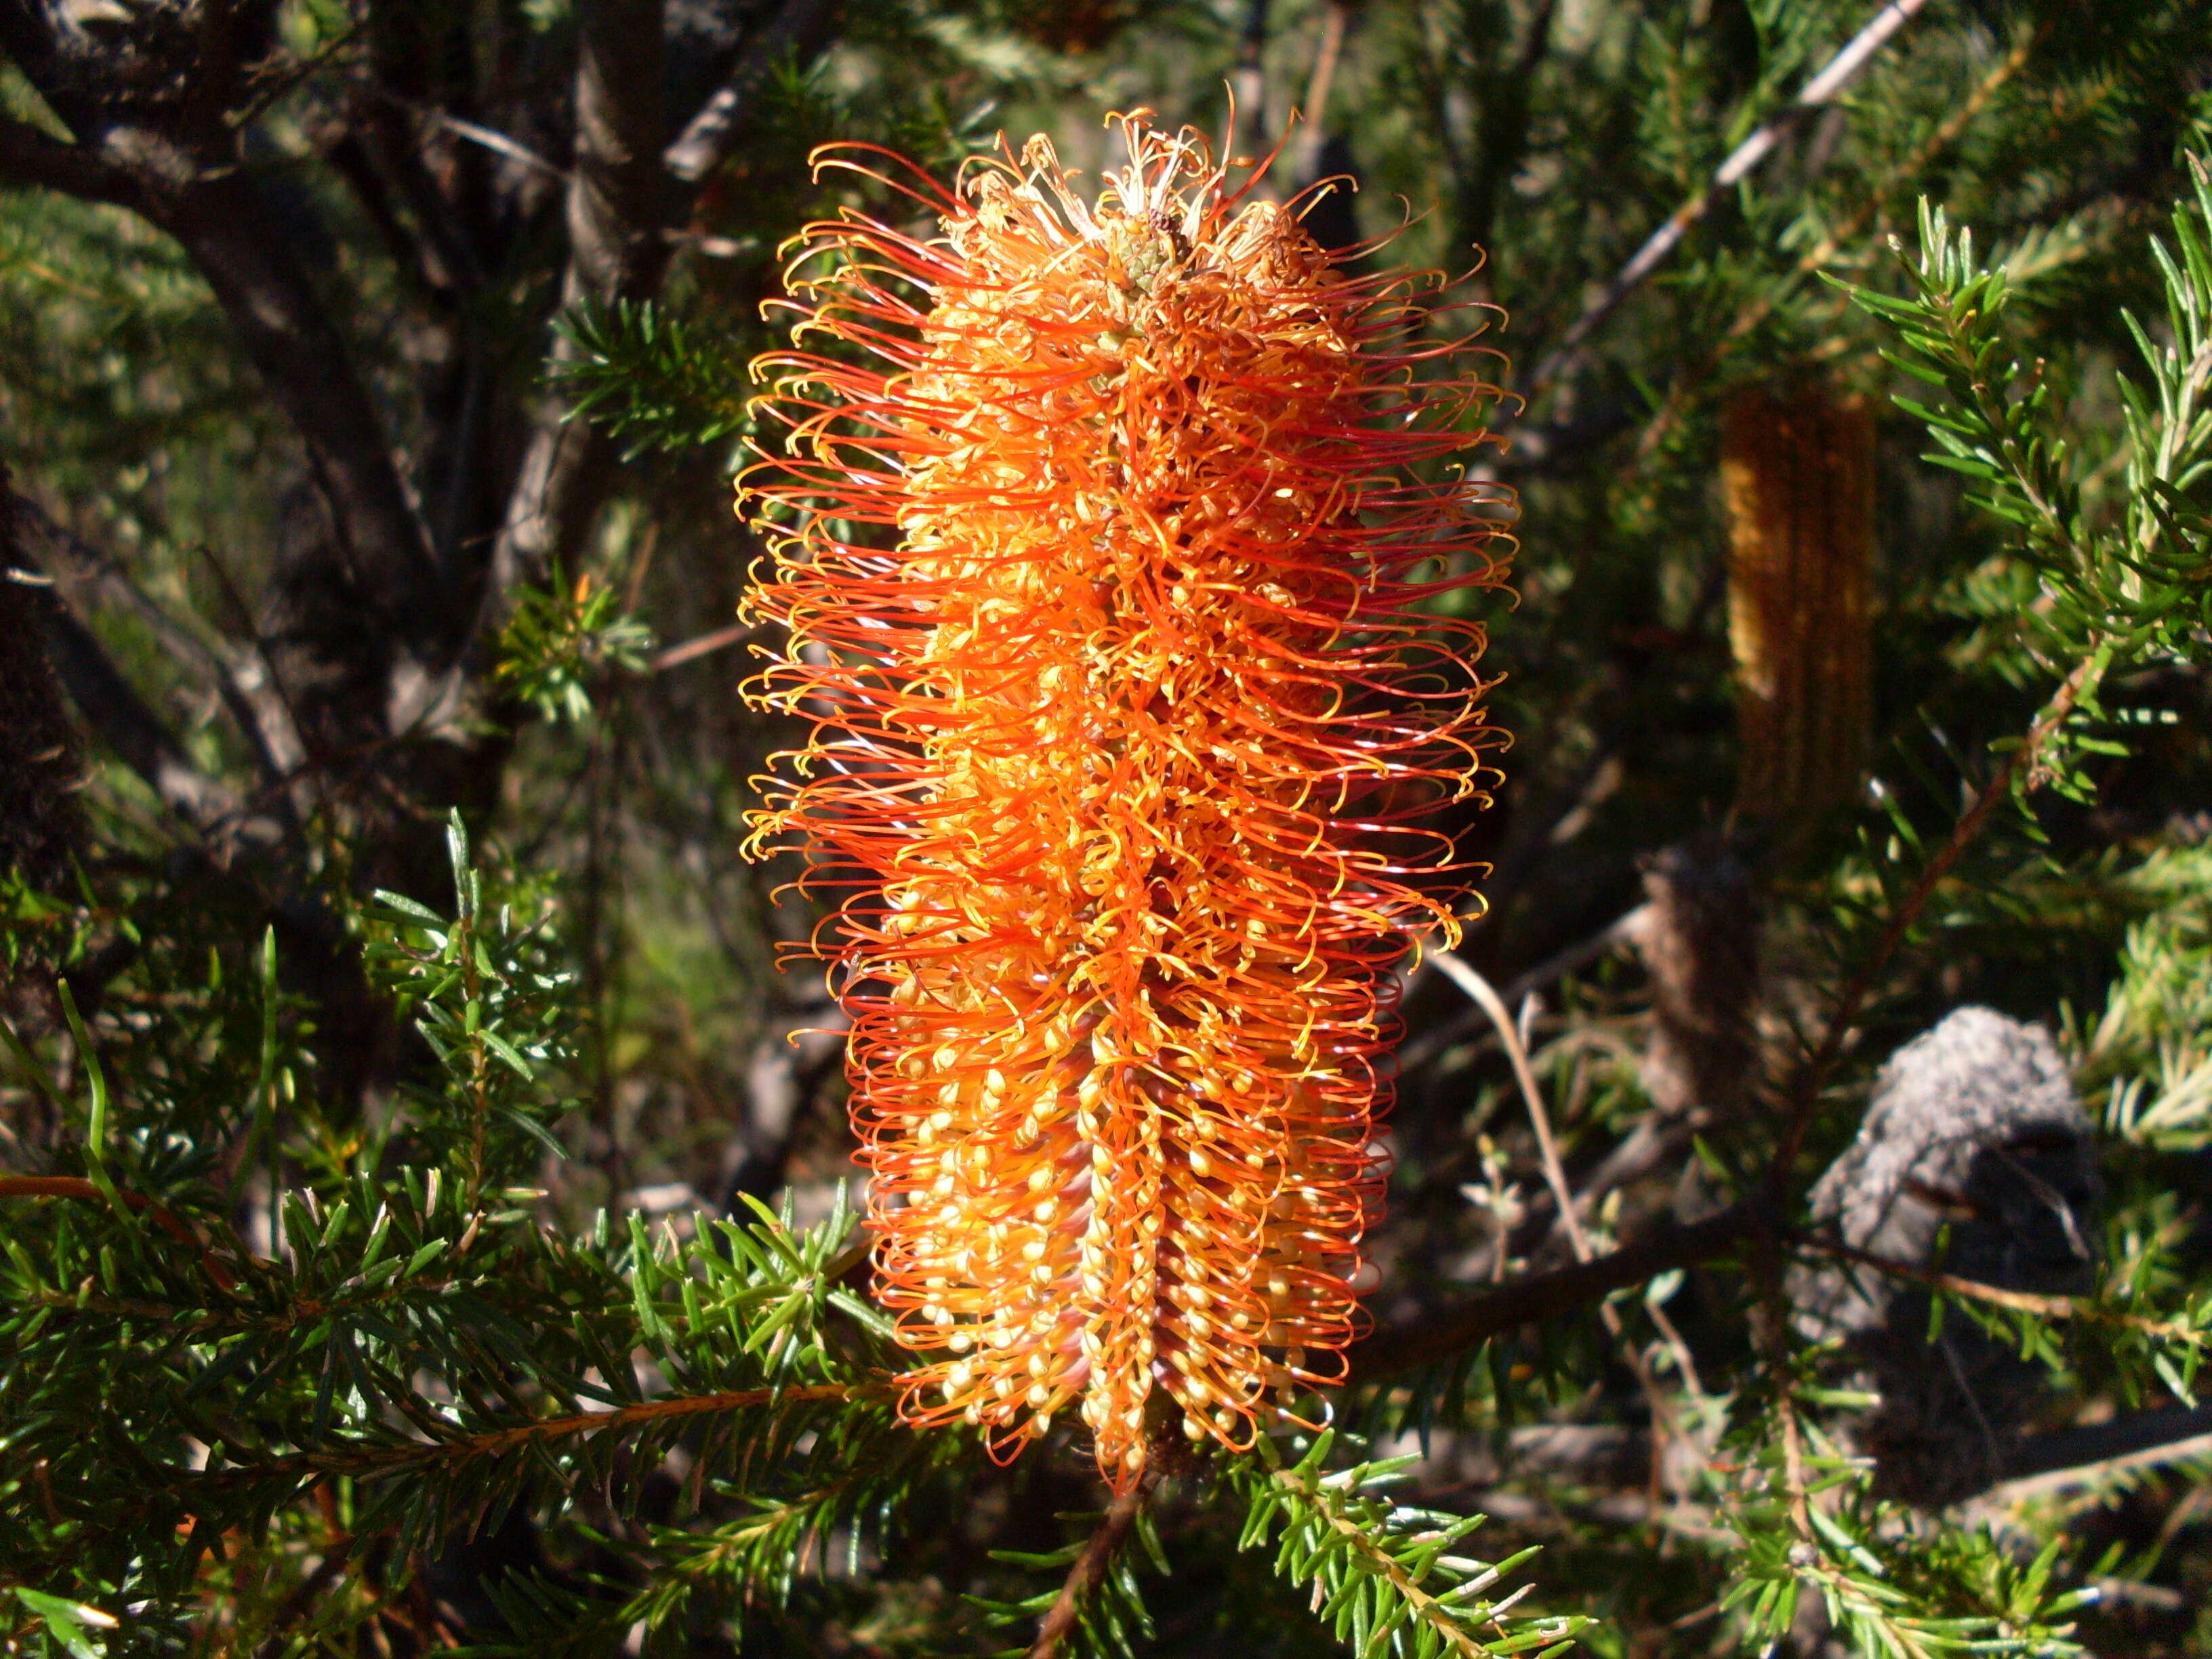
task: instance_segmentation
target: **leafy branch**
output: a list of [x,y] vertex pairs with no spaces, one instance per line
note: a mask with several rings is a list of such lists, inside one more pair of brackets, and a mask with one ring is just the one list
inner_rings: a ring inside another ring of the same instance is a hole
[[1899,344],[1884,359],[1942,395],[1937,403],[1899,396],[1897,404],[1923,423],[1936,447],[1923,458],[1967,478],[1969,502],[2013,529],[2014,551],[2037,579],[2036,601],[2006,605],[2007,623],[2021,629],[2037,664],[2070,664],[2056,690],[1894,902],[1875,944],[1843,988],[1821,1041],[1798,1072],[1793,1114],[1773,1166],[1778,1181],[1792,1167],[1853,1024],[1934,896],[1990,824],[1997,803],[2052,787],[2075,800],[2094,797],[2075,755],[2110,750],[2080,731],[2083,718],[2099,714],[2098,688],[2117,670],[2161,655],[2186,657],[2203,653],[2211,607],[2212,410],[2212,177],[2193,155],[2194,195],[2172,215],[2176,252],[2154,239],[2151,251],[2165,280],[2171,343],[2158,345],[2131,314],[2126,319],[2153,377],[2148,398],[2122,376],[2130,489],[2121,523],[2100,524],[2086,510],[2073,446],[2058,431],[2045,363],[2023,364],[2000,321],[2013,293],[2006,265],[1978,261],[1972,234],[1922,201],[1917,258],[1893,240],[1909,291],[1898,296],[1838,282],[1856,304],[1893,328]]
[[[1743,1462],[1730,1467],[1731,1486],[1721,1494],[1739,1550],[1734,1582],[1720,1598],[1761,1655],[1771,1655],[1795,1626],[1801,1600],[1808,1592],[1820,1597],[1830,1625],[1854,1652],[1869,1659],[1936,1659],[1948,1655],[1997,1656],[2006,1659],[2080,1659],[2084,1653],[2064,1616],[2094,1600],[2094,1590],[2056,1591],[2053,1583],[2064,1540],[2055,1540],[2028,1562],[2016,1561],[1987,1528],[1928,1521],[1872,1497],[1868,1462],[1845,1455],[1809,1419],[1803,1421],[1804,1443],[1792,1457],[1757,1408],[1770,1402],[1763,1396],[1739,1403],[1739,1429],[1732,1439]],[[1861,1403],[1792,1375],[1785,1389],[1825,1404]]]
[[651,631],[635,618],[622,611],[616,590],[586,573],[565,586],[556,573],[547,586],[520,589],[501,641],[496,678],[515,696],[535,708],[543,719],[580,724],[592,714],[593,690],[611,675],[644,672],[654,643]]
[[1137,1659],[1139,1641],[1153,1635],[1153,1626],[1131,1557],[1131,1543],[1140,1543],[1153,1565],[1164,1574],[1170,1565],[1146,1509],[1159,1480],[1156,1467],[1112,1502],[1086,1536],[1051,1553],[994,1551],[994,1560],[1031,1570],[1065,1570],[1059,1586],[1014,1601],[976,1601],[993,1624],[1005,1626],[1036,1619],[1036,1635],[1024,1651],[1027,1659],[1067,1659],[1073,1655],[1112,1655],[1117,1659]]
[[608,304],[589,302],[570,308],[557,324],[574,355],[556,369],[560,382],[575,397],[574,413],[627,443],[626,459],[654,451],[682,453],[741,435],[750,427],[738,389],[746,386],[745,355],[713,331],[689,325],[652,302],[617,299]]
[[1313,1609],[1361,1659],[1387,1653],[1405,1659],[1537,1653],[1537,1659],[1565,1653],[1589,1621],[1581,1618],[1512,1616],[1512,1609],[1534,1589],[1530,1584],[1495,1601],[1485,1594],[1536,1553],[1534,1546],[1493,1565],[1449,1553],[1485,1520],[1395,1504],[1373,1494],[1421,1460],[1412,1455],[1358,1463],[1333,1473],[1324,1472],[1336,1437],[1333,1431],[1321,1433],[1295,1463],[1285,1463],[1271,1441],[1261,1437],[1251,1455],[1227,1466],[1223,1480],[1247,1505],[1239,1548],[1274,1544],[1278,1575],[1312,1587]]

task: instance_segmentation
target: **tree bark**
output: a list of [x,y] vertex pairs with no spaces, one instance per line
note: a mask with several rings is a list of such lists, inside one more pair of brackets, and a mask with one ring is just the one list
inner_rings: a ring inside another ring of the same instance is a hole
[[372,609],[378,629],[409,654],[436,659],[459,643],[424,530],[410,501],[382,427],[339,330],[292,252],[289,238],[251,179],[241,172],[226,170],[148,191],[148,216],[178,240],[208,282],[246,351],[301,437],[353,587]]
[[[578,0],[577,131],[567,208],[571,252],[562,285],[562,307],[645,298],[657,289],[668,258],[660,149],[665,135],[660,0]],[[509,594],[520,584],[541,580],[552,563],[570,560],[580,548],[611,483],[617,457],[612,441],[591,423],[570,421],[566,400],[556,393],[543,400],[494,554],[484,609],[488,623],[503,617]],[[565,335],[556,342],[550,358],[556,369],[574,356]]]

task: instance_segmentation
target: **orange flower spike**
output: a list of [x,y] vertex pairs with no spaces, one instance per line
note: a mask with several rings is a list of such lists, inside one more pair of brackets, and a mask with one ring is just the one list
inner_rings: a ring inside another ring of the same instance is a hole
[[[1004,1457],[1074,1410],[1110,1483],[1126,1489],[1164,1417],[1194,1438],[1248,1444],[1269,1403],[1339,1378],[1360,1317],[1352,1283],[1384,1172],[1373,1138],[1401,962],[1423,929],[1453,939],[1468,870],[1428,817],[1480,793],[1483,750],[1503,742],[1479,710],[1480,625],[1434,614],[1437,594],[1502,580],[1501,493],[1447,464],[1486,441],[1474,416],[1492,389],[1449,371],[1462,341],[1422,343],[1419,278],[1346,278],[1281,206],[1230,198],[1200,142],[1123,118],[1132,161],[1085,204],[1042,139],[927,198],[942,234],[921,242],[852,214],[803,232],[789,283],[798,327],[872,356],[876,368],[788,351],[760,359],[763,410],[789,425],[787,455],[748,471],[744,505],[772,512],[773,575],[750,603],[790,636],[753,695],[813,722],[813,737],[755,820],[754,850],[787,837],[809,849],[811,882],[846,894],[828,948],[851,1024],[852,1114],[871,1174],[878,1291],[920,1363],[902,1379],[910,1421],[977,1424]],[[864,544],[856,525],[896,532],[895,548]]]

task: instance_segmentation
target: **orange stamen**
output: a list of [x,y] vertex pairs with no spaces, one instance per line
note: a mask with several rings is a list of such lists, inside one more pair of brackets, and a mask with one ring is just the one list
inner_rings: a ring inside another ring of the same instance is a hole
[[1346,276],[1279,205],[1234,203],[1200,141],[1128,118],[1130,164],[1083,202],[1043,141],[964,171],[956,196],[907,191],[940,216],[941,234],[920,241],[852,213],[802,232],[788,283],[801,336],[842,342],[878,367],[787,350],[759,360],[765,410],[790,427],[786,454],[748,471],[744,503],[771,520],[774,572],[749,603],[790,638],[752,693],[815,728],[755,822],[754,851],[788,836],[809,850],[811,883],[845,895],[827,946],[851,1023],[852,1114],[870,1172],[878,1294],[922,1362],[902,1378],[910,1421],[976,1424],[1006,1457],[1069,1410],[1088,1426],[1105,1478],[1126,1489],[1170,1405],[1190,1437],[1245,1445],[1273,1405],[1337,1377],[1361,1316],[1352,1285],[1383,1180],[1372,1126],[1385,1101],[1398,963],[1424,929],[1451,939],[1469,872],[1428,817],[1481,793],[1484,751],[1503,742],[1480,711],[1481,626],[1431,609],[1440,595],[1501,581],[1504,494],[1446,465],[1486,441],[1476,417],[1492,389],[1450,368],[1467,341],[1425,339],[1425,279]]

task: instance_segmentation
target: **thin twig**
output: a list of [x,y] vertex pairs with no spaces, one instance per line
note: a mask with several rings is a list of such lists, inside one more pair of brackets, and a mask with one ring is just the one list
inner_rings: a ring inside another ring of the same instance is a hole
[[1784,1489],[1793,1527],[1802,1542],[1818,1550],[1806,1469],[1803,1431],[1796,1398],[1796,1380],[1788,1365],[1785,1350],[1786,1315],[1774,1238],[1771,1236],[1760,1241],[1752,1264],[1759,1288],[1758,1300],[1750,1311],[1750,1334],[1761,1363],[1775,1380],[1774,1411],[1782,1429]]
[[[227,1293],[235,1289],[236,1277],[216,1255],[213,1249],[190,1223],[162,1204],[141,1194],[118,1188],[116,1196],[132,1212],[145,1215],[175,1241],[198,1252],[202,1268],[218,1288]],[[61,1199],[98,1203],[106,1201],[100,1188],[86,1177],[64,1176],[0,1176],[0,1198]]]
[[571,179],[570,173],[514,139],[493,129],[451,115],[444,111],[424,111],[434,125],[566,184]]
[[1720,366],[1728,349],[1757,329],[1803,278],[1819,270],[1863,234],[1899,188],[1917,176],[1955,141],[2002,88],[2025,67],[2036,47],[2048,36],[2051,25],[2047,21],[2026,35],[1982,80],[1965,101],[1849,216],[1802,256],[1786,276],[1745,304],[1723,333],[1717,347],[1674,381],[1661,410],[1653,416],[1638,441],[1638,464],[1654,455],[1687,405],[1690,393],[1705,382]]
[[1527,390],[1531,398],[1558,377],[1573,350],[1671,254],[1691,227],[1702,218],[1726,191],[1746,177],[1777,148],[1784,136],[1813,111],[1828,104],[1861,72],[1875,54],[1926,3],[1926,0],[1887,0],[1878,13],[1801,91],[1790,105],[1752,131],[1721,164],[1706,189],[1686,203],[1654,232],[1607,286],[1591,301],[1536,367]]
[[1793,1524],[1801,1539],[1809,1543],[1815,1541],[1805,1468],[1802,1428],[1792,1389],[1786,1381],[1776,1394],[1776,1407],[1783,1426],[1785,1486]]
[[1453,952],[1437,950],[1428,958],[1484,1010],[1497,1030],[1520,1089],[1535,1138],[1545,1176],[1559,1209],[1577,1261],[1588,1261],[1591,1255],[1590,1247],[1576,1213],[1572,1191],[1566,1180],[1540,1092],[1529,1066],[1524,1045],[1509,1010],[1486,978]]
[[650,672],[659,673],[740,642],[759,631],[757,624],[735,623],[665,647],[650,660]]
[[[1435,965],[1478,1003],[1497,1028],[1521,1091],[1538,1145],[1546,1178],[1558,1207],[1559,1219],[1578,1264],[1591,1261],[1593,1253],[1557,1150],[1547,1111],[1527,1056],[1527,1035],[1511,1018],[1504,1002],[1485,977],[1451,951],[1436,952]],[[1620,1311],[1607,1301],[1599,1305],[1600,1317],[1638,1381],[1651,1408],[1655,1427],[1683,1443],[1692,1444],[1680,1425],[1678,1413],[1652,1371],[1641,1344],[1630,1338]],[[1662,1467],[1662,1444],[1655,1434],[1652,1468],[1655,1499]],[[1524,1018],[1534,1012],[1533,996],[1523,1002]]]
[[[464,1462],[478,1456],[495,1456],[514,1447],[671,1418],[736,1411],[790,1401],[853,1401],[889,1390],[886,1383],[821,1384],[668,1397],[603,1412],[580,1413],[459,1438],[365,1448],[343,1454],[313,1453],[273,1463],[241,1465],[207,1478],[349,1474],[370,1478],[428,1462]],[[158,1201],[124,1189],[117,1195],[128,1208],[147,1215],[178,1242],[198,1250],[204,1270],[227,1292],[236,1282],[187,1222]],[[91,1181],[80,1177],[0,1176],[0,1197],[60,1198],[99,1202],[102,1195]]]
[[565,183],[571,179],[570,172],[510,137],[488,126],[451,115],[444,111],[408,98],[379,82],[372,88],[380,98],[430,125],[516,161],[528,168]]
[[[1437,1632],[1452,1651],[1471,1659],[1480,1659],[1495,1650],[1481,1643],[1468,1627],[1466,1613],[1423,1589],[1419,1578],[1379,1546],[1374,1533],[1330,1500],[1322,1486],[1295,1467],[1276,1469],[1272,1479],[1320,1510],[1331,1529],[1345,1538],[1360,1559],[1363,1571],[1387,1581],[1395,1594],[1428,1628]],[[1528,1585],[1491,1610],[1493,1617],[1532,1588]]]
[[1861,1266],[1940,1291],[2050,1319],[2108,1323],[2160,1340],[2179,1341],[2201,1349],[2212,1345],[2212,1334],[2185,1323],[2160,1320],[2101,1306],[2092,1300],[2075,1297],[2021,1291],[1876,1255],[1831,1239],[1808,1235],[1795,1242],[1805,1249]]
[[879,1393],[889,1398],[888,1382],[799,1385],[665,1397],[607,1411],[580,1413],[450,1439],[410,1441],[336,1451],[313,1452],[264,1463],[241,1462],[199,1478],[214,1481],[280,1477],[348,1475],[372,1480],[429,1464],[458,1464],[547,1441],[575,1437],[671,1419],[729,1413],[790,1403],[857,1401]]
[[[1509,981],[1498,994],[1507,1006],[1604,956],[1633,937],[1650,915],[1650,905],[1643,904],[1621,915],[1596,933],[1561,950]],[[1464,1018],[1455,1018],[1404,1046],[1398,1054],[1398,1069],[1401,1075],[1420,1068],[1485,1022],[1483,1013],[1470,1010]]]

